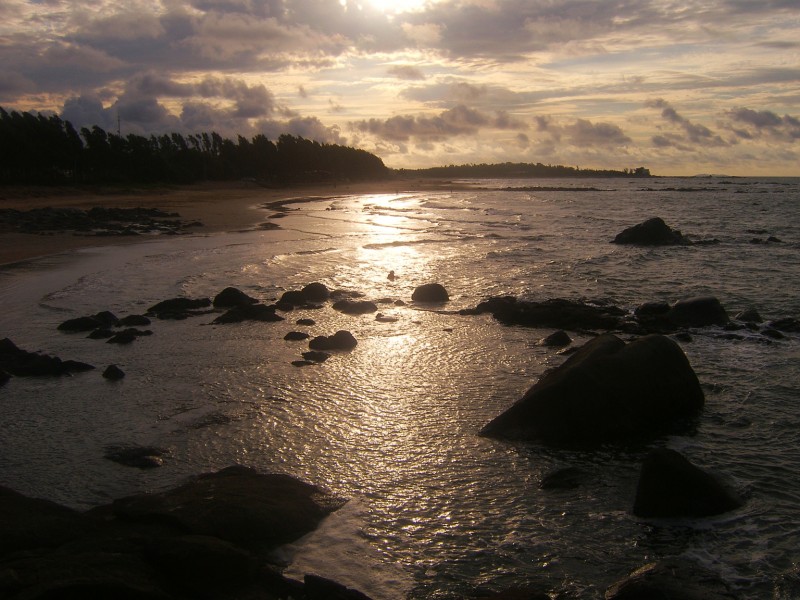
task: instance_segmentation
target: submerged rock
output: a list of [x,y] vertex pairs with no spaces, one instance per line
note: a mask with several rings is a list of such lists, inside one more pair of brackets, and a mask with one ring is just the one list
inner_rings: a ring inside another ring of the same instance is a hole
[[354,300],[344,299],[336,302],[332,305],[334,309],[345,314],[354,315],[361,315],[375,312],[379,309],[374,302],[366,300]]
[[711,296],[700,296],[680,300],[673,305],[667,314],[667,318],[676,325],[684,327],[703,327],[713,325],[725,325],[730,322],[727,313],[718,299]]
[[159,467],[163,465],[163,457],[167,454],[166,450],[159,448],[150,446],[142,447],[129,447],[111,446],[106,449],[105,458],[122,465],[132,467],[143,469],[149,469]]
[[289,341],[302,341],[307,339],[310,337],[308,333],[295,331],[290,331],[285,335],[283,339]]
[[63,360],[57,357],[28,351],[18,348],[9,338],[5,338],[0,341],[0,371],[16,376],[58,376],[91,370],[95,367],[86,363],[72,360]]
[[449,295],[446,289],[440,283],[431,283],[421,285],[415,288],[411,298],[413,302],[434,303],[443,303],[449,301]]
[[738,597],[718,575],[702,567],[683,558],[671,558],[644,565],[608,588],[604,596],[605,600],[736,600]]
[[545,337],[538,342],[539,345],[549,347],[563,347],[569,345],[572,341],[569,335],[563,330],[559,330]]
[[517,325],[529,327],[567,329],[571,330],[594,329],[612,330],[619,328],[626,311],[611,305],[598,305],[565,299],[551,299],[539,302],[519,300],[510,296],[490,298],[480,303],[473,309],[461,310],[461,314],[469,315],[489,313],[498,321],[507,325]]
[[103,378],[111,380],[119,380],[125,378],[125,374],[117,365],[113,364],[107,367],[102,374]]
[[615,237],[612,243],[648,246],[673,245],[686,245],[691,244],[690,240],[682,235],[680,231],[671,229],[660,217],[654,217],[624,230]]
[[201,298],[195,299],[183,297],[178,297],[162,301],[148,308],[147,313],[155,316],[160,319],[175,319],[180,320],[196,314],[203,314],[196,311],[210,307],[212,303],[209,298]]
[[660,448],[652,451],[647,455],[642,466],[633,509],[634,514],[641,517],[702,517],[715,515],[741,507],[744,503],[735,492],[727,488],[718,478],[694,465],[675,450]]
[[492,437],[543,441],[550,444],[582,445],[647,437],[662,431],[677,420],[694,415],[704,405],[704,396],[698,380],[680,346],[669,338],[659,335],[650,335],[628,343],[611,334],[605,334],[594,339],[583,346],[560,366],[548,372],[515,404],[484,427],[480,434]]

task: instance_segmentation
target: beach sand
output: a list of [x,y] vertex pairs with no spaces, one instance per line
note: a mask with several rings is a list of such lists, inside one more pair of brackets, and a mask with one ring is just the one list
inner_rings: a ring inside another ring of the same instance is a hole
[[[302,185],[277,188],[267,188],[251,182],[211,183],[143,189],[105,189],[99,190],[72,188],[16,187],[0,188],[0,209],[27,210],[46,207],[87,209],[97,206],[112,208],[155,208],[179,214],[183,222],[199,221],[203,225],[186,230],[188,234],[206,234],[218,232],[250,230],[265,222],[272,212],[263,205],[293,198],[329,197],[342,195],[452,189],[466,186],[443,180],[398,179],[382,181],[350,183]],[[23,233],[11,231],[0,231],[0,265],[7,265],[80,248],[126,244],[151,239],[147,236],[101,236],[83,235],[72,232]]]

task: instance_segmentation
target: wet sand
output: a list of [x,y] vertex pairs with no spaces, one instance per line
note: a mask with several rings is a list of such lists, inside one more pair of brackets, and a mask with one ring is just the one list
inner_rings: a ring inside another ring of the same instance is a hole
[[[443,180],[413,180],[409,179],[353,183],[304,185],[276,188],[267,188],[251,182],[211,183],[143,189],[84,190],[77,188],[44,188],[18,187],[0,188],[0,209],[27,210],[46,207],[87,209],[97,206],[112,208],[155,208],[179,214],[183,222],[199,221],[203,225],[186,230],[187,234],[196,235],[253,229],[264,223],[273,211],[263,206],[292,198],[328,197],[342,195],[431,190],[438,191],[466,187]],[[95,236],[71,232],[23,233],[0,230],[0,265],[7,265],[80,248],[127,244],[152,238],[148,236]]]

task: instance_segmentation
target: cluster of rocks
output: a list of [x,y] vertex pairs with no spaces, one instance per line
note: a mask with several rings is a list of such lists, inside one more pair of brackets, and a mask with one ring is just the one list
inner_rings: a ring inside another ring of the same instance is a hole
[[208,600],[240,598],[327,600],[369,600],[364,594],[320,577],[307,576],[303,582],[287,579],[270,558],[271,551],[313,530],[324,517],[341,507],[345,501],[319,488],[286,475],[261,474],[249,468],[236,466],[196,477],[177,488],[164,492],[127,497],[83,513],[47,501],[28,497],[0,486],[0,597],[14,599],[75,598],[128,598],[161,600],[195,598]]
[[71,360],[62,360],[61,358],[37,352],[31,352],[20,348],[7,337],[0,341],[0,385],[6,383],[11,376],[23,377],[32,376],[58,376],[91,370],[96,367],[83,362]]
[[[668,246],[679,245],[683,246],[694,245],[712,245],[720,243],[718,239],[709,239],[693,240],[683,234],[679,231],[668,226],[661,217],[653,217],[641,223],[625,229],[614,237],[611,243],[642,246]],[[753,237],[748,241],[752,244],[767,244],[782,243],[782,240],[773,235],[769,235],[765,238]],[[768,234],[767,230],[755,230],[751,229],[746,232],[750,234],[763,235]]]
[[120,208],[94,207],[88,210],[73,208],[57,208],[47,207],[24,211],[13,209],[0,209],[0,228],[25,233],[38,233],[71,231],[86,235],[137,235],[151,233],[176,234],[187,228],[201,226],[197,221],[187,222],[180,220],[180,214],[170,213],[154,208]]

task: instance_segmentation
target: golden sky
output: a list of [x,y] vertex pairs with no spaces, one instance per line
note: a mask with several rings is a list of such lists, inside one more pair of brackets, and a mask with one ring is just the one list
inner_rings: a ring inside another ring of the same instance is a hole
[[3,0],[0,4],[0,102],[6,110],[53,111],[79,127],[96,124],[116,132],[118,116],[123,134],[217,131],[225,137],[291,134],[326,142],[350,145],[374,152],[393,168],[508,161],[619,169],[646,166],[656,175],[728,174],[800,176],[800,3],[796,0],[731,0],[687,2],[668,0],[232,0]]

